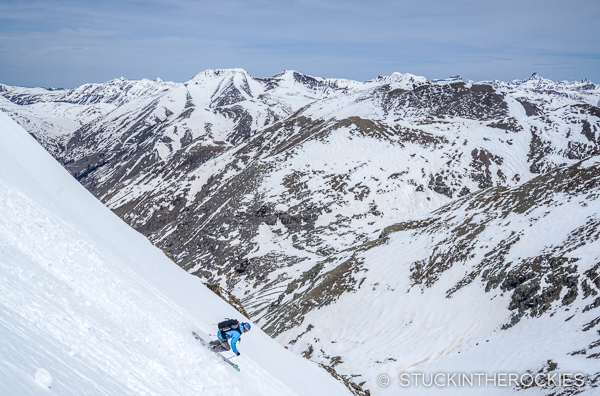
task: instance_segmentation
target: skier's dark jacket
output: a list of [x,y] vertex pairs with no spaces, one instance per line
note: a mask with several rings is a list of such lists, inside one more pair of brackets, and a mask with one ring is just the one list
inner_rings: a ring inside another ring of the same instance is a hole
[[220,339],[223,340],[222,336],[221,335],[223,332],[226,337],[227,340],[231,339],[231,347],[233,352],[237,354],[238,352],[236,345],[239,339],[240,339],[241,333],[236,329],[231,329],[230,331],[224,332],[219,331],[217,334]]

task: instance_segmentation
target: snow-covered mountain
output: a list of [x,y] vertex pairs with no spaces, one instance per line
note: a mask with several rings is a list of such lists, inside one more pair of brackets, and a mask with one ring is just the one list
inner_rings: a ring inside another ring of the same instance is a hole
[[481,82],[493,86],[496,90],[510,95],[520,102],[526,110],[528,116],[537,116],[563,107],[567,107],[575,103],[585,103],[595,107],[600,106],[600,102],[598,98],[600,94],[600,85],[593,83],[586,79],[579,81],[554,81],[541,77],[537,73],[533,73],[529,79],[506,82],[496,80]]
[[514,80],[509,82],[505,82],[497,80],[486,81],[495,88],[507,91],[527,90],[550,91],[555,91],[570,92],[574,91],[594,93],[598,93],[600,90],[600,85],[594,83],[587,79],[583,79],[579,81],[555,81],[544,78],[537,73],[533,73],[528,79],[520,80]]
[[26,88],[10,86],[0,84],[0,109],[8,114],[35,137],[49,152],[56,156],[64,151],[64,146],[71,137],[72,133],[82,126],[109,113],[125,103],[139,99],[146,100],[162,94],[174,87],[174,83],[166,83],[159,79],[151,80],[131,81],[121,77],[102,84],[85,84],[77,88],[68,90],[64,89]]
[[[44,121],[45,115],[34,108],[41,102],[18,103],[19,98],[5,89],[0,106],[35,136],[88,190],[189,272],[227,289],[243,301],[244,307],[254,320],[287,347],[327,366],[357,393],[385,391],[376,384],[378,370],[433,369],[449,361],[444,356],[455,352],[481,366],[502,349],[464,352],[471,341],[497,333],[508,343],[554,326],[558,339],[578,330],[594,311],[582,312],[594,290],[579,282],[577,298],[557,307],[553,296],[543,315],[511,306],[515,290],[501,281],[487,289],[489,273],[479,271],[478,245],[489,245],[479,233],[530,235],[529,224],[538,220],[518,211],[542,176],[584,181],[578,163],[600,153],[600,89],[591,82],[553,82],[537,76],[511,82],[474,82],[458,77],[433,81],[409,74],[396,73],[364,82],[314,77],[288,70],[270,78],[254,78],[241,69],[206,70],[184,83],[156,89],[120,104],[63,135],[63,140],[41,139],[29,112]],[[436,304],[461,318],[443,340],[409,353],[409,345],[427,342],[417,337],[420,330],[431,340],[446,321],[428,314],[386,353],[375,342],[372,310],[404,326],[403,318],[423,311]],[[563,199],[585,203],[592,210],[598,210],[596,198],[582,194],[564,199],[558,192],[573,189],[577,181],[549,184],[548,195],[537,209],[560,221],[573,212],[569,232],[585,226],[589,213],[566,204]],[[503,188],[505,211],[522,217],[481,217],[485,224],[469,220],[479,197],[497,193]],[[536,241],[519,262],[499,256],[490,271],[509,270],[532,257],[550,257],[544,240]],[[445,294],[461,280],[449,269],[459,262],[464,275],[473,274],[462,303],[454,303],[461,292]],[[544,357],[570,368],[563,350],[554,357],[535,353],[514,368],[535,370]],[[567,346],[588,345],[590,352],[573,357],[573,361],[594,363],[589,331]],[[341,343],[334,337],[339,328],[327,324],[337,311],[344,328],[359,324]],[[411,303],[393,312],[372,306],[408,298]],[[582,273],[590,270],[594,256],[578,252]],[[556,321],[568,310],[580,310],[576,318],[563,325]],[[470,239],[463,234],[471,223],[483,227]],[[380,234],[404,227],[414,234],[398,233],[379,239]],[[471,316],[461,308],[470,297],[476,300]],[[400,247],[414,237],[420,241],[405,253]],[[379,287],[386,278],[390,289],[407,291],[387,294]],[[421,271],[434,274],[429,281],[412,279]],[[472,253],[463,257],[452,249],[453,244]],[[521,359],[521,352],[515,349],[504,360]],[[513,313],[519,321],[501,331]],[[557,235],[553,246],[569,245]],[[542,291],[552,280],[537,280]],[[592,251],[595,238],[591,237],[584,242]],[[44,105],[63,106],[49,99]],[[593,374],[588,365],[581,365],[587,374]],[[570,271],[559,256],[560,267]],[[404,258],[397,262],[390,251]],[[596,282],[591,274],[585,285]]]
[[349,394],[347,389],[319,367],[285,350],[256,326],[246,334],[240,348],[242,355],[236,358],[242,370],[238,374],[198,343],[190,334],[193,330],[206,334],[215,332],[216,323],[227,316],[242,318],[234,309],[210,291],[196,278],[184,272],[142,236],[130,228],[85,190],[19,126],[5,114],[0,114],[0,272],[0,393],[6,395],[275,395]]
[[[595,157],[568,167],[562,167],[515,187],[493,187],[457,200],[429,214],[385,228],[379,238],[319,261],[288,285],[262,319],[281,343],[316,361],[333,364],[340,373],[361,373],[353,379],[382,394],[396,394],[400,388],[399,373],[468,373],[484,371],[490,373],[584,373],[585,387],[543,386],[530,394],[573,395],[587,389],[589,395],[598,393],[600,373],[600,311],[600,158]],[[380,374],[390,374],[392,387],[378,389],[376,380]],[[511,390],[486,387],[485,395],[506,394]],[[419,387],[410,390],[410,394],[429,394],[431,389]],[[482,389],[460,389],[460,394],[481,394]]]

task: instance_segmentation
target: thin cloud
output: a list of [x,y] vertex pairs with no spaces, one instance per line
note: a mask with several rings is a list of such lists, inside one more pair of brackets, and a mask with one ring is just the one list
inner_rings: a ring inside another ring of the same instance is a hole
[[74,30],[72,29],[63,28],[58,31],[59,34],[70,35],[78,37],[107,37],[116,35],[117,33],[116,31],[108,30],[102,30],[87,28],[79,28]]
[[318,76],[341,77],[364,80],[395,71],[409,72],[435,78],[458,74],[475,80],[524,78],[536,71],[548,78],[562,79],[574,76],[600,81],[600,49],[596,43],[600,32],[600,3],[594,0],[543,0],[484,2],[473,0],[372,1],[346,0],[284,0],[276,2],[261,0],[229,0],[215,1],[166,0],[136,1],[44,0],[44,1],[0,3],[0,45],[6,50],[0,58],[0,82],[16,85],[50,85],[73,86],[86,82],[126,75],[132,78],[157,77],[183,82],[205,68],[241,67],[260,77],[272,75],[284,69],[294,69]]

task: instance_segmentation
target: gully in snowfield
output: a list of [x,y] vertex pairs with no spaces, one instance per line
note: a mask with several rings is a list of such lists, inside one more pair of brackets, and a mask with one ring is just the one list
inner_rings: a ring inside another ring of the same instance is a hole
[[[209,346],[213,352],[220,352],[232,349],[237,356],[241,355],[237,349],[236,345],[242,334],[250,330],[251,327],[249,323],[245,322],[240,323],[234,319],[228,319],[218,324],[218,334],[217,332],[218,339],[210,342]],[[231,339],[231,349],[228,340]]]

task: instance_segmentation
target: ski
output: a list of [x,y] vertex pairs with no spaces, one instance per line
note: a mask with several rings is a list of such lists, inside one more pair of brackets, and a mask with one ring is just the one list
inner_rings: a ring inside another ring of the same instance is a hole
[[[214,353],[220,357],[223,361],[229,364],[233,368],[237,371],[240,372],[240,368],[235,364],[230,361],[219,353],[217,352],[212,352]],[[209,349],[210,349],[210,345],[195,332],[193,330],[192,333],[196,340],[197,340],[205,347]]]

